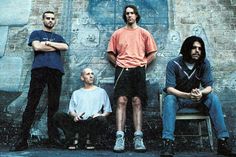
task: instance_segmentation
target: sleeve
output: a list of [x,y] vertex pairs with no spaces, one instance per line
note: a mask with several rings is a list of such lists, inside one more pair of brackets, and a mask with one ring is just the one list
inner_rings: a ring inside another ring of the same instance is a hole
[[169,61],[171,62],[168,62],[166,69],[166,85],[165,90],[169,87],[176,87],[176,77],[175,68],[174,64],[175,65],[173,61]]
[[203,67],[203,74],[201,80],[202,87],[204,87],[204,88],[208,86],[213,86],[213,81],[214,83],[213,78],[211,68],[210,62],[206,59]]
[[74,99],[75,95],[74,93],[73,93],[70,100],[69,105],[68,114],[70,112],[74,112],[75,110],[75,104],[76,104]]
[[105,90],[103,90],[104,92],[103,91],[104,95],[104,112],[112,112],[110,101],[108,96]]
[[62,43],[64,43],[68,45],[68,44],[62,36],[58,35],[57,40],[57,42]]
[[146,33],[148,33],[147,36],[145,50],[146,53],[148,54],[152,52],[157,51],[157,46],[155,41],[152,35],[148,32]]
[[113,52],[114,54],[118,53],[116,51],[117,48],[116,47],[117,42],[116,41],[115,34],[113,34],[110,39],[109,44],[108,42],[108,47],[107,52]]
[[28,42],[28,46],[32,46],[32,42],[35,41],[40,41],[40,37],[38,31],[33,31],[30,36]]

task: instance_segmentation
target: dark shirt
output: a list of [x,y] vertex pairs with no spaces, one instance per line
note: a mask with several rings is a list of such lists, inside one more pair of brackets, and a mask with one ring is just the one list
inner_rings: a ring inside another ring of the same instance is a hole
[[[59,50],[55,50],[57,51],[46,52],[38,51],[34,51],[34,58],[32,66],[32,69],[34,69],[46,67],[59,70],[60,71],[63,73],[64,73],[63,63],[61,58],[61,54]],[[66,43],[62,36],[59,35],[52,32],[48,32],[41,30],[37,30],[32,32],[29,38],[28,45],[31,46],[33,41],[49,41],[62,43]]]
[[213,79],[210,64],[208,60],[206,59],[199,65],[195,65],[191,71],[184,62],[182,56],[180,56],[168,62],[166,70],[166,88],[164,89],[166,93],[166,91],[168,87],[173,87],[178,90],[184,92],[191,92],[192,89],[201,87],[200,86],[200,85],[205,88],[205,87],[214,85],[213,84]]

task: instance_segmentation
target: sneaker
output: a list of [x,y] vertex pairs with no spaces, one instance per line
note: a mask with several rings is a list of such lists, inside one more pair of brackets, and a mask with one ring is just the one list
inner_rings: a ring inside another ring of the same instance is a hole
[[160,153],[160,157],[173,157],[174,155],[174,142],[173,141],[168,139],[164,139],[163,142],[163,146]]
[[78,139],[73,139],[75,140],[69,140],[71,141],[67,143],[67,146],[68,150],[75,150],[79,148],[78,144],[79,145]]
[[232,148],[231,147],[227,141],[227,138],[223,138],[225,139],[218,139],[218,146],[217,153],[218,155],[231,156],[233,157],[236,156],[236,154],[232,152]]
[[124,136],[123,136],[119,134],[116,135],[116,140],[115,145],[113,149],[114,152],[123,152],[125,149],[125,141]]
[[10,151],[22,151],[28,148],[28,146],[27,139],[19,138],[15,144],[10,148]]
[[134,138],[134,147],[135,151],[140,152],[145,152],[146,150],[146,148],[143,142],[143,137],[139,135],[136,135]]
[[86,142],[85,148],[88,150],[94,150],[95,148],[94,144],[93,143],[90,139],[87,139]]

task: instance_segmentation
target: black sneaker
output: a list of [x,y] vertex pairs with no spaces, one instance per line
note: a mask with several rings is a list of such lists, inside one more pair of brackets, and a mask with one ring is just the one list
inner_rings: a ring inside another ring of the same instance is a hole
[[232,152],[232,149],[227,140],[229,139],[225,138],[223,139],[218,139],[218,145],[217,154],[219,155],[230,156],[235,157],[236,155],[236,154]]
[[174,141],[168,139],[164,139],[163,142],[163,146],[160,153],[160,157],[173,157],[174,155]]
[[28,146],[27,139],[19,138],[15,144],[11,147],[9,151],[22,151],[28,148]]

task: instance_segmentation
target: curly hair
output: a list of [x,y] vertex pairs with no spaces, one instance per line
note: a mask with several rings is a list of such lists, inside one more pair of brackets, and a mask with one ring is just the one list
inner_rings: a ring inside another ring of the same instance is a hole
[[127,23],[126,12],[127,7],[128,8],[132,8],[133,9],[135,14],[137,15],[136,22],[138,23],[141,18],[141,16],[139,15],[137,7],[133,5],[128,5],[124,7],[123,14],[123,19],[125,23]]

